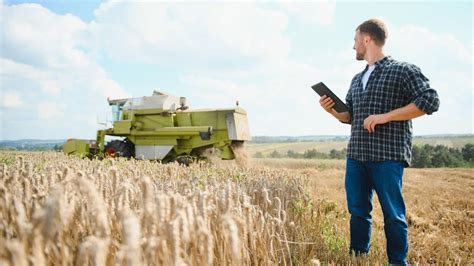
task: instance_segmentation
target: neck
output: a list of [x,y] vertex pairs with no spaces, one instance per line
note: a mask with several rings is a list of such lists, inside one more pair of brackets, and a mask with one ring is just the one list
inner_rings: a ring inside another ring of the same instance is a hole
[[384,53],[382,49],[376,49],[378,50],[368,51],[367,52],[366,57],[365,59],[369,65],[373,65],[378,61],[385,57]]

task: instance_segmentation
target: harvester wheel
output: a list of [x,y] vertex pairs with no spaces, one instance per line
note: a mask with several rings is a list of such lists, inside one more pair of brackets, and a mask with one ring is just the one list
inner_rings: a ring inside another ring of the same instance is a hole
[[134,157],[134,144],[130,141],[126,139],[124,140],[113,140],[107,143],[104,150],[106,156],[113,157],[124,157],[129,158]]
[[177,162],[180,164],[188,166],[192,163],[197,161],[197,158],[193,156],[189,155],[179,155],[181,156],[177,156],[175,160]]

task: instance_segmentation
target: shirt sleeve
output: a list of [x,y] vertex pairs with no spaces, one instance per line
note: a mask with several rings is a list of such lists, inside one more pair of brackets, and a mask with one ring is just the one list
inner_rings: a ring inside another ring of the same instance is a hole
[[435,112],[439,109],[440,102],[439,97],[437,93],[434,89],[430,88],[429,81],[421,72],[419,68],[415,66],[409,67],[403,83],[403,88],[407,91],[409,98],[410,102],[414,103],[417,107],[417,108],[430,115]]
[[348,92],[345,99],[346,103],[347,106],[349,110],[350,118],[349,122],[340,122],[347,124],[352,124],[353,116],[353,106],[351,88],[352,88],[352,84],[351,82],[351,87]]

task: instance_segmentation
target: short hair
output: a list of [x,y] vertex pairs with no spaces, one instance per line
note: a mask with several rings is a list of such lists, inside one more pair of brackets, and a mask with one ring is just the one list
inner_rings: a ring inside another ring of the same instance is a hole
[[383,46],[387,37],[387,29],[384,22],[382,20],[375,18],[373,18],[366,21],[365,21],[356,28],[356,31],[359,30],[359,32],[368,34],[374,41],[374,43],[380,46]]

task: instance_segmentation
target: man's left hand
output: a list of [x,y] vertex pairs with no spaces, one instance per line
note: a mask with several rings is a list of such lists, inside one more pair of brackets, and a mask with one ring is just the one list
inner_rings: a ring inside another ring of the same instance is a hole
[[385,114],[378,114],[374,115],[371,115],[367,117],[364,121],[364,128],[368,130],[369,133],[371,133],[375,132],[375,126],[380,124],[384,124],[388,122],[389,122],[388,116]]

